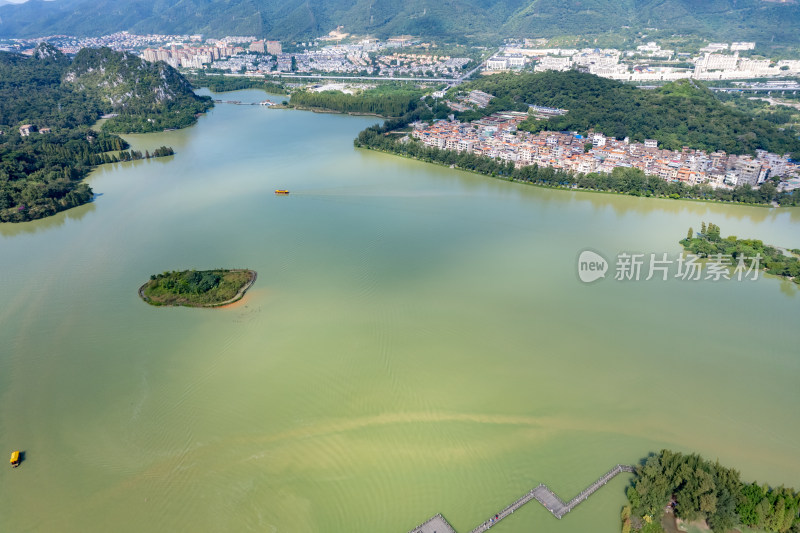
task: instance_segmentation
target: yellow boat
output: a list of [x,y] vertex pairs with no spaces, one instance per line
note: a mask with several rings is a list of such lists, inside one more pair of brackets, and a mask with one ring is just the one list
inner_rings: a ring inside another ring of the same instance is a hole
[[286,190],[278,189],[279,190],[275,190],[275,194],[278,195],[288,195],[290,191]]
[[20,451],[13,451],[11,454],[10,464],[14,467],[15,467],[19,466],[20,462]]

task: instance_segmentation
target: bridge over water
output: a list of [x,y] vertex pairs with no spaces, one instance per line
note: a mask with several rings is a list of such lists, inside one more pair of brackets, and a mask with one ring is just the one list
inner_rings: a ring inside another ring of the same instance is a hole
[[[481,533],[487,531],[525,504],[534,499],[550,511],[556,518],[560,519],[619,474],[624,472],[631,473],[635,470],[632,466],[618,464],[613,468],[594,482],[567,503],[562,500],[544,484],[539,485],[522,496],[499,512],[492,516],[486,521],[474,528],[470,533]],[[437,514],[427,521],[412,529],[409,533],[457,533],[441,514]]]

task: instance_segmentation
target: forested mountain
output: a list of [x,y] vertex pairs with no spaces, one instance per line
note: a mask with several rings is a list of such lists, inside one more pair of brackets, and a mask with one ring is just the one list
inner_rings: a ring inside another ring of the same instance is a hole
[[162,62],[149,64],[134,54],[115,52],[107,48],[95,49],[81,49],[63,76],[63,84],[73,88],[76,92],[93,96],[100,101],[105,111],[120,114],[105,124],[106,131],[123,132],[145,132],[173,128],[185,127],[194,123],[196,113],[204,112],[210,106],[209,99],[196,97],[189,82],[176,70]]
[[[210,99],[196,97],[180,74],[165,65],[148,64],[134,56],[103,49],[81,51],[72,62],[50,45],[40,44],[32,57],[0,52],[0,222],[29,220],[43,217],[92,200],[92,191],[82,180],[93,166],[120,159],[129,159],[142,155],[122,152],[128,144],[109,131],[151,131],[168,127],[181,127],[195,122],[195,113],[206,110],[211,104]],[[89,128],[101,115],[112,111],[120,115],[108,121],[102,133]],[[172,151],[165,147],[156,154],[168,154]]]
[[779,2],[764,0],[408,0],[401,2],[377,0],[30,0],[23,4],[0,6],[0,36],[31,37],[55,34],[96,35],[123,30],[140,33],[202,33],[210,36],[251,35],[287,40],[301,39],[325,34],[341,24],[347,32],[382,36],[405,34],[461,40],[494,41],[504,37],[541,37],[612,33],[626,27],[637,29],[651,28],[728,40],[752,40],[797,45],[800,41],[796,28],[800,26],[800,5],[797,1]]

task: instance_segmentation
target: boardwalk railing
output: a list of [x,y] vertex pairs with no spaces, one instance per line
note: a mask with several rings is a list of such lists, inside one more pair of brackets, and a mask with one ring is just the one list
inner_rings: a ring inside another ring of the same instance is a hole
[[544,484],[539,485],[493,516],[488,520],[473,529],[471,533],[479,533],[487,531],[500,521],[531,500],[535,499],[552,513],[556,518],[560,519],[619,474],[623,472],[632,473],[635,469],[631,466],[618,464],[613,468],[590,485],[567,503],[562,500]]
[[626,465],[621,465],[619,464],[596,481],[569,502],[565,507],[565,512],[556,516],[560,519],[564,514],[569,512],[580,503],[584,501],[592,494],[617,475],[623,472],[630,473],[634,471],[633,467]]

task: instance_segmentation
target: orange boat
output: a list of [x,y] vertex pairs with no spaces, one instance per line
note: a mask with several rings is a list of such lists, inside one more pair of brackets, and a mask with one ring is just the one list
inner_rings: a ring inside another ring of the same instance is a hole
[[278,195],[288,195],[289,193],[289,191],[288,190],[278,189],[279,190],[275,190],[275,194]]
[[14,467],[18,467],[20,463],[20,451],[13,451],[11,455],[10,464]]

